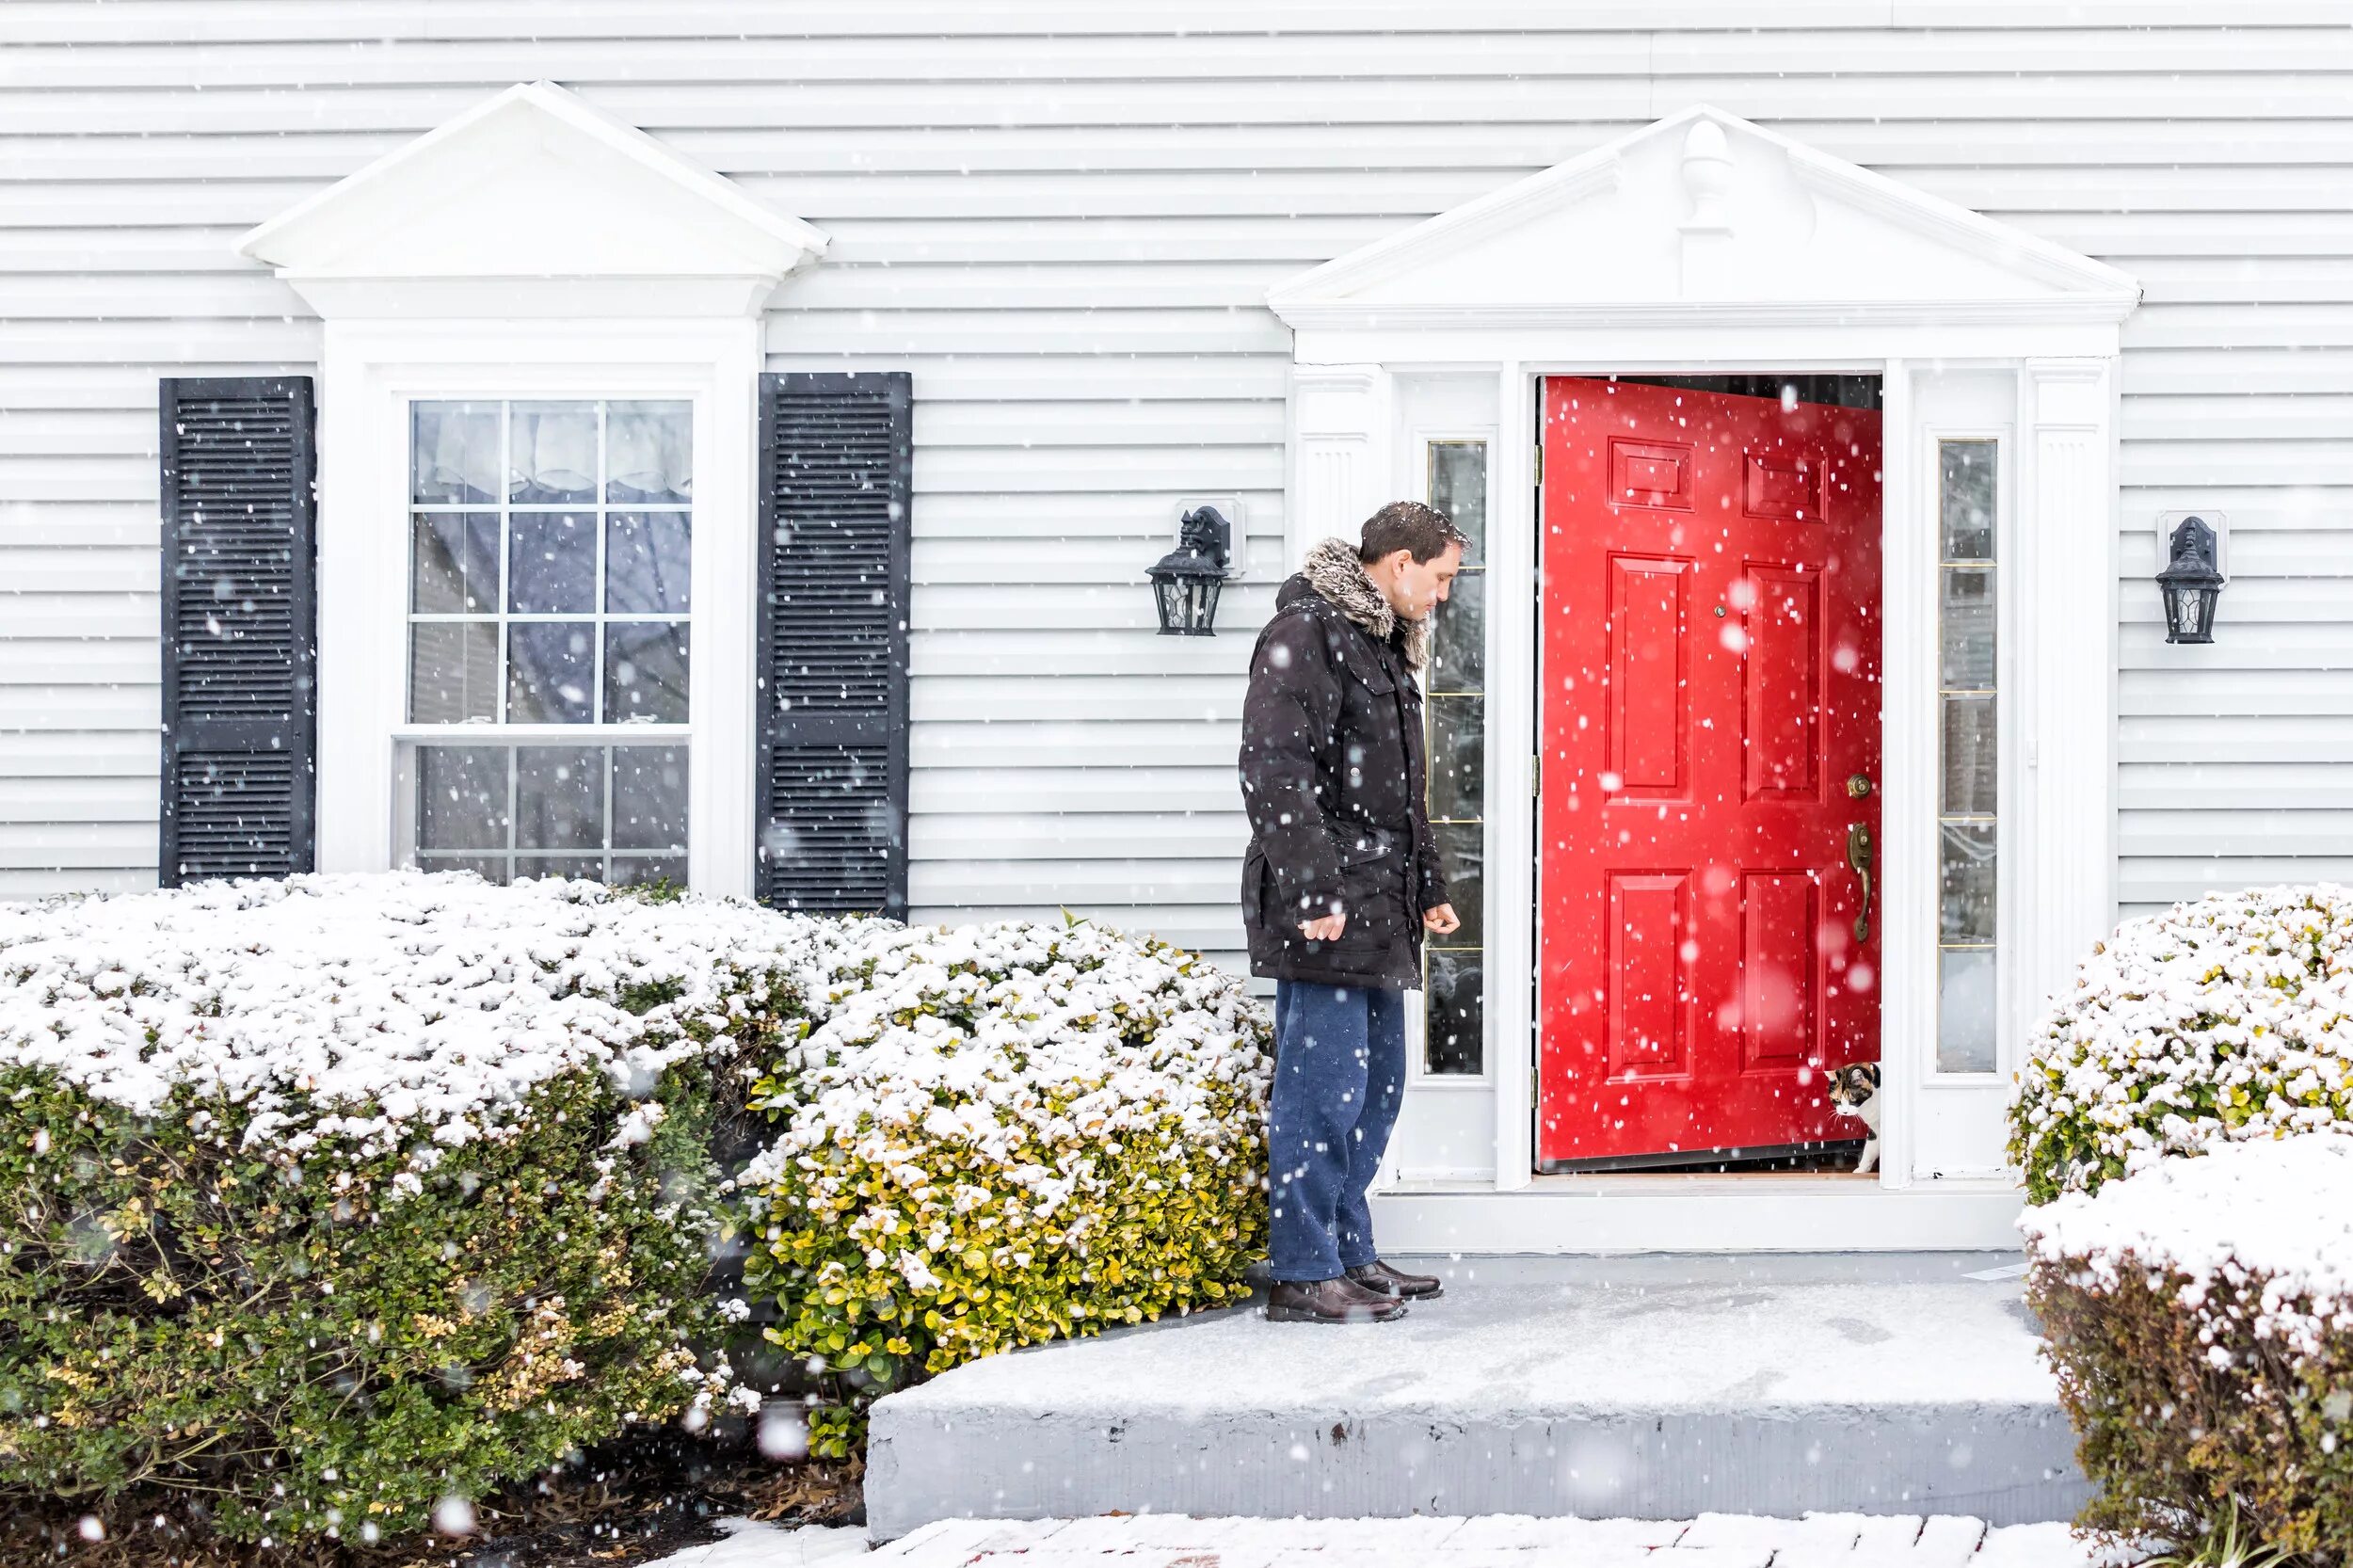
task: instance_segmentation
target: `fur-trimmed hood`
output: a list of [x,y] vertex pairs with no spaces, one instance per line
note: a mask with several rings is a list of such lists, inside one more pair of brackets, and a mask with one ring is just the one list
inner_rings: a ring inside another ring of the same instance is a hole
[[[1321,541],[1306,553],[1301,570],[1310,587],[1377,639],[1386,642],[1401,624],[1384,595],[1364,571],[1356,546],[1336,536]],[[1426,666],[1431,632],[1429,619],[1402,621],[1402,653],[1410,668],[1417,672]]]

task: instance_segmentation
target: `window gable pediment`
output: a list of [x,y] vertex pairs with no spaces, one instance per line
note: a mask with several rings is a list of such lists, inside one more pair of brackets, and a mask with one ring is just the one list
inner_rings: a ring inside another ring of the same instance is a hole
[[242,235],[237,252],[271,265],[325,315],[443,313],[437,306],[471,288],[528,313],[549,313],[631,296],[564,287],[566,283],[680,284],[669,303],[643,313],[740,313],[758,309],[778,281],[821,257],[829,240],[822,230],[764,207],[729,181],[551,82],[519,84]]

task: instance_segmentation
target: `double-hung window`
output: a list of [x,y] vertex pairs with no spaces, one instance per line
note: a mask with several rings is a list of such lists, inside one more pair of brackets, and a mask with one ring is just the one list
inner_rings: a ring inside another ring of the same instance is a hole
[[493,882],[552,874],[625,884],[687,880],[688,780],[694,752],[688,680],[693,611],[689,587],[694,537],[694,405],[688,400],[473,399],[409,403],[406,696],[395,796],[402,860],[430,870],[472,869]]

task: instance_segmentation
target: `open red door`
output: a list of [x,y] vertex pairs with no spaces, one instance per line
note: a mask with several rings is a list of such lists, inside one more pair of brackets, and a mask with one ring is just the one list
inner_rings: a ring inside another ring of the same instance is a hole
[[1549,377],[1544,384],[1539,1164],[1548,1168],[1666,1162],[1721,1149],[1754,1154],[1860,1134],[1858,1124],[1834,1117],[1823,1092],[1825,1068],[1878,1057],[1881,421],[1876,411],[1599,380]]

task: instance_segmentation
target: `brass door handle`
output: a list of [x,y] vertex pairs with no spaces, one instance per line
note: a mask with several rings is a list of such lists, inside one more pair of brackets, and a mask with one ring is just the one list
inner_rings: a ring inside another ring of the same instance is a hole
[[1866,824],[1849,824],[1847,836],[1847,863],[1860,879],[1862,895],[1860,910],[1854,921],[1855,939],[1860,943],[1869,940],[1869,914],[1873,889],[1873,840]]

